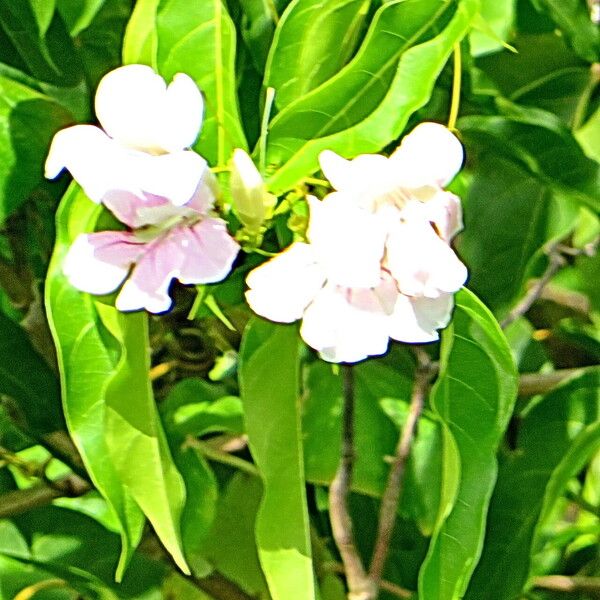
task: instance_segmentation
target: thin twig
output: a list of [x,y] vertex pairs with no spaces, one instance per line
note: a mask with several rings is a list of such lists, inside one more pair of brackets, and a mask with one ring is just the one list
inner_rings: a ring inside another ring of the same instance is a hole
[[430,384],[432,374],[431,369],[431,362],[428,355],[422,348],[415,346],[414,348],[417,359],[417,366],[408,416],[400,435],[388,476],[380,507],[378,529],[369,574],[376,587],[379,587],[389,550],[390,543],[395,524],[397,509],[403,490],[404,474],[414,438],[418,420],[421,414]]
[[55,499],[61,497],[76,497],[84,494],[92,489],[88,482],[73,473],[60,479],[40,485],[36,485],[28,488],[11,491],[0,495],[0,518],[7,518],[17,516],[35,508],[48,505]]
[[192,447],[197,450],[208,459],[232,467],[252,476],[259,476],[259,472],[255,465],[245,460],[213,446],[208,443],[188,435],[185,441],[183,447]]
[[534,587],[559,592],[573,593],[574,592],[584,592],[591,593],[595,595],[600,595],[600,577],[571,576],[557,575],[544,576],[536,577],[533,582]]
[[342,365],[343,383],[342,445],[340,462],[336,473],[329,490],[329,512],[333,536],[343,562],[349,594],[348,598],[352,600],[371,600],[375,598],[376,592],[371,581],[366,572],[356,546],[353,533],[352,522],[348,507],[348,498],[351,484],[354,458],[354,383],[352,367],[348,365]]
[[576,375],[583,374],[586,368],[568,368],[566,369],[560,369],[546,373],[525,373],[520,376],[518,392],[519,396],[524,397],[529,397],[534,395],[547,393],[555,388],[564,381]]

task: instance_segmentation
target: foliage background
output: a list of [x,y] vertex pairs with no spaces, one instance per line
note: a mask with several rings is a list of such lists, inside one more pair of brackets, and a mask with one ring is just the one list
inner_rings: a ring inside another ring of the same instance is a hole
[[[421,120],[447,121],[452,92],[452,49],[460,43],[463,82],[458,132],[468,153],[465,169],[451,186],[463,199],[466,226],[455,247],[471,271],[467,289],[458,294],[454,322],[431,353],[441,368],[415,440],[384,579],[425,599],[597,598],[600,587],[600,428],[599,424],[600,296],[597,245],[600,202],[600,34],[585,0],[227,0],[0,0],[0,517],[0,595],[2,599],[140,598],[261,598],[277,600],[342,600],[345,591],[328,522],[326,493],[339,457],[341,376],[299,344],[296,328],[253,319],[243,300],[243,276],[264,258],[248,247],[228,280],[198,290],[176,287],[176,309],[163,317],[117,314],[108,298],[92,298],[71,288],[60,271],[61,258],[78,233],[102,227],[106,216],[63,176],[57,183],[44,181],[42,167],[52,135],[67,124],[93,121],[92,98],[101,75],[122,63],[149,63],[167,79],[186,71],[205,93],[207,116],[196,149],[215,167],[226,167],[235,147],[249,149],[281,203],[262,243],[267,252],[285,247],[306,224],[305,192],[327,192],[315,179],[318,153],[327,147],[347,156],[393,149],[402,135]],[[386,357],[356,366],[356,463],[351,505],[360,552],[369,557],[390,456],[406,416],[415,363],[407,348],[395,343]],[[545,272],[553,275],[531,308],[502,331],[498,326]],[[228,178],[224,172],[222,208],[234,232],[241,225],[229,211]],[[549,575],[564,575],[574,588],[565,591]],[[393,585],[381,597],[398,597]]]

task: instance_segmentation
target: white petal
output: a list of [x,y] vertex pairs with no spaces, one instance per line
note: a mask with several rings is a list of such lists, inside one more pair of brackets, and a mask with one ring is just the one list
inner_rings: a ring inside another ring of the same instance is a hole
[[100,232],[92,234],[82,234],[78,236],[66,255],[63,265],[63,272],[71,284],[78,289],[93,294],[107,294],[118,288],[127,274],[132,264],[136,259],[140,251],[140,246],[134,242],[131,234],[124,232]]
[[400,294],[397,298],[393,313],[389,319],[389,334],[392,339],[408,343],[426,343],[435,341],[439,339],[438,329],[444,328],[449,322],[453,306],[453,294],[444,294],[435,299],[423,298],[413,298]]
[[436,299],[441,293],[457,291],[466,281],[468,274],[466,267],[458,258],[450,246],[437,235],[429,222],[420,218],[412,218],[400,223],[391,231],[387,241],[386,265],[396,281],[401,292],[410,296],[424,296]]
[[389,157],[396,163],[398,171],[398,184],[415,188],[427,185],[434,185],[443,186],[453,179],[462,166],[464,155],[462,144],[445,126],[431,122],[426,122],[419,125],[403,139],[399,148]]
[[324,274],[315,261],[313,249],[307,244],[298,242],[291,245],[287,250],[250,272],[246,281],[249,289],[246,293],[247,300],[253,311],[264,317],[277,322],[289,323],[301,318],[306,307],[312,300],[325,281]]
[[426,218],[435,225],[437,232],[444,241],[450,242],[455,235],[463,229],[462,210],[460,199],[449,192],[440,191],[423,204],[424,209],[423,213]]
[[329,282],[346,287],[354,287],[369,288],[378,285],[380,278],[380,265],[383,257],[385,240],[387,235],[385,224],[374,214],[359,207],[343,192],[329,194],[322,202],[311,196],[307,197],[310,205],[310,222],[307,234],[320,263],[326,271]]
[[122,149],[99,128],[88,125],[77,125],[61,130],[54,136],[45,165],[45,176],[51,179],[55,178],[64,168],[68,169],[90,199],[96,202],[100,202],[107,191],[115,188],[121,178],[122,171],[121,167]]
[[389,340],[387,315],[373,290],[353,290],[327,284],[317,295],[305,312],[300,333],[305,342],[320,353],[321,358],[330,362],[340,362],[351,363],[360,361],[371,355],[381,355],[387,351]]
[[168,152],[180,150],[191,145],[197,136],[202,118],[203,105],[201,94],[192,80],[184,74],[177,75],[168,90],[165,81],[148,66],[140,65],[128,65],[114,70],[105,75],[98,86],[95,103],[97,117],[107,133],[122,145],[139,150],[155,153]]

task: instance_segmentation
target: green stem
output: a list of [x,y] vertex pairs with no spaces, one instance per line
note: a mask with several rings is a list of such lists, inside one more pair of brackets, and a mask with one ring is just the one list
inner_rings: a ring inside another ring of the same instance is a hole
[[255,477],[259,477],[259,471],[252,463],[223,451],[213,447],[209,444],[200,440],[191,437],[186,440],[186,446],[195,448],[207,459],[227,465]]
[[585,122],[588,109],[591,98],[600,80],[600,63],[595,63],[590,66],[590,74],[588,82],[581,95],[576,106],[572,121],[572,130],[575,131],[579,129]]
[[453,74],[452,93],[450,110],[447,127],[451,131],[456,130],[456,124],[458,117],[460,105],[462,70],[462,60],[460,43],[456,43],[454,46],[453,57]]

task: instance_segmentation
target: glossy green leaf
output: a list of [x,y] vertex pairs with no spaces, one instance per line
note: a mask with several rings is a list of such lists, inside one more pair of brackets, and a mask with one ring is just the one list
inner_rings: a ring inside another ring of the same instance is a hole
[[71,122],[72,118],[64,108],[46,96],[24,85],[0,75],[0,222],[2,222],[20,206],[41,182],[43,175],[41,166],[44,161],[51,140],[56,131]]
[[200,137],[195,147],[211,164],[224,166],[230,158],[234,147],[247,148],[237,105],[235,69],[236,32],[232,21],[221,0],[205,0],[191,4],[186,0],[161,0],[158,6],[156,20],[157,42],[157,68],[168,79],[179,72],[187,73],[195,80],[205,96],[205,115]]
[[514,24],[515,16],[516,0],[482,0],[478,19],[474,23],[474,28],[469,37],[470,41],[470,48],[472,56],[479,56],[500,50],[505,49],[505,43],[509,40]]
[[504,116],[480,116],[466,117],[460,120],[459,128],[467,143],[475,144],[481,148],[487,147],[515,162],[540,181],[550,187],[563,192],[596,212],[600,212],[600,165],[591,159],[587,158],[571,133],[556,116],[538,109],[520,107],[502,102],[500,106]]
[[[456,295],[456,309],[451,326],[443,332],[439,375],[430,395],[431,408],[439,418],[445,434],[443,452],[451,457],[449,463],[444,456],[444,471],[442,477],[442,498],[449,499],[455,495],[453,504],[441,504],[439,522],[431,539],[429,550],[421,569],[419,580],[419,595],[423,597],[450,600],[462,598],[481,552],[484,538],[487,511],[497,472],[496,451],[509,421],[516,396],[516,371],[508,345],[493,316],[471,292],[463,290]],[[458,458],[459,475],[458,488],[454,488],[452,464]],[[451,489],[447,491],[443,489],[449,485]]]
[[264,86],[275,88],[275,105],[279,111],[295,100],[300,98],[336,74],[343,67],[354,51],[360,31],[370,5],[370,0],[331,0],[325,4],[320,0],[294,0],[289,5],[279,21],[271,47],[265,70]]
[[534,4],[550,16],[565,34],[570,41],[579,56],[592,63],[598,61],[600,57],[600,33],[597,26],[591,21],[589,9],[585,2],[577,0],[534,0]]
[[190,573],[183,554],[181,540],[180,522],[185,500],[185,488],[183,480],[173,461],[156,407],[149,376],[149,350],[147,316],[145,312],[125,314],[108,305],[101,305],[99,313],[101,320],[120,345],[121,353],[119,361],[104,390],[106,439],[112,461],[124,485],[152,524],[158,536],[177,564],[184,572]]
[[263,74],[272,40],[278,15],[276,13],[277,7],[275,2],[270,3],[269,0],[240,0],[240,8],[242,12],[241,21],[239,28],[243,39],[251,57],[254,66],[258,73]]
[[470,600],[509,600],[521,593],[528,577],[535,536],[539,534],[540,518],[546,515],[564,489],[566,481],[577,474],[584,463],[590,458],[600,442],[598,423],[600,416],[600,371],[595,369],[566,383],[546,396],[523,417],[515,450],[507,455],[500,467],[497,484],[491,503],[484,550],[466,597]]
[[291,325],[282,325],[256,319],[247,326],[240,354],[240,382],[249,446],[264,483],[264,492],[256,523],[256,537],[259,556],[273,600],[287,600],[294,597],[310,600],[315,598],[309,531],[309,525],[305,492],[303,454],[300,426],[299,363],[300,345],[297,328]]
[[62,273],[62,263],[69,247],[80,232],[93,230],[100,209],[85,196],[76,186],[72,186],[64,197],[57,214],[57,239],[46,282],[46,308],[58,355],[64,411],[69,431],[95,486],[105,498],[118,520],[121,528],[122,550],[117,575],[122,576],[124,569],[141,537],[144,521],[143,514],[120,478],[112,462],[106,459],[110,454],[105,435],[106,406],[104,400],[104,393],[107,383],[117,370],[120,350],[99,317],[97,300],[73,288]]
[[137,0],[133,12],[127,25],[123,42],[123,64],[145,64],[150,66],[156,68],[157,37],[155,23],[156,23],[156,11],[160,0]]
[[268,137],[267,158],[268,167],[273,172],[269,180],[271,189],[278,192],[291,188],[304,177],[317,170],[319,153],[327,148],[349,157],[362,153],[379,151],[401,134],[411,114],[426,103],[436,80],[452,51],[454,44],[462,39],[478,9],[478,0],[442,0],[405,0],[385,3],[377,13],[357,54],[338,74],[287,107],[272,120]]

